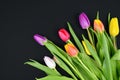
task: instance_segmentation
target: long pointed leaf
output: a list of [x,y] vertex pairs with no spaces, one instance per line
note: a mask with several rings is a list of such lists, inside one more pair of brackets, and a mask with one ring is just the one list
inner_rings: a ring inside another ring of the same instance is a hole
[[76,43],[76,44],[81,52],[84,53],[85,52],[83,47],[80,41],[74,32],[69,22],[67,22],[69,29],[70,32],[73,38]]
[[36,77],[36,80],[72,80],[74,79],[63,76],[48,76],[43,78],[37,79]]
[[110,57],[108,49],[108,45],[105,43],[107,43],[106,36],[105,37],[104,32],[101,37],[102,39],[102,46],[100,47],[103,47],[103,51],[104,51],[105,58],[103,66],[103,71],[107,79],[108,80],[113,80],[113,78],[111,66]]
[[58,62],[57,64],[70,75],[76,80],[77,80],[77,79],[70,69],[61,59],[56,56],[56,58]]
[[51,75],[61,75],[61,74],[52,69],[48,68],[48,67],[41,64],[34,60],[30,59],[30,61],[24,63],[30,65],[45,72],[46,74]]

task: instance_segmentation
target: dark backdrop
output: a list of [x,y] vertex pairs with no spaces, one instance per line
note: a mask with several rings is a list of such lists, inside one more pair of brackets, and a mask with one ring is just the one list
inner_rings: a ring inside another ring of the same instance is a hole
[[[62,42],[59,38],[57,33],[58,29],[62,28],[66,28],[68,30],[66,23],[68,21],[72,23],[73,28],[80,39],[81,39],[81,34],[87,32],[79,27],[78,18],[79,13],[84,12],[88,15],[91,21],[91,24],[96,15],[96,11],[100,11],[100,18],[106,26],[107,24],[107,16],[108,12],[111,12],[112,17],[116,16],[120,19],[120,8],[119,10],[120,2],[119,3],[118,0],[69,0],[41,0],[36,0],[20,1],[22,0],[10,1],[12,0],[7,1],[3,0],[2,3],[0,0],[0,47],[1,45],[0,52],[0,70],[0,80],[34,80],[36,76],[37,77],[41,77],[45,76],[44,72],[38,70],[30,66],[26,65],[24,65],[24,62],[28,61],[28,59],[34,59],[44,64],[43,59],[45,55],[51,56],[50,52],[44,47],[43,47],[36,43],[33,39],[33,35],[37,33],[41,34],[45,36],[56,44],[57,44],[63,48],[64,42]],[[117,37],[118,41],[119,41],[120,36]]]

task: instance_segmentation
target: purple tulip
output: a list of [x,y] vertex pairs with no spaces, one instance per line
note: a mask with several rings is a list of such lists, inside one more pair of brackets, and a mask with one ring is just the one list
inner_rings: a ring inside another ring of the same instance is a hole
[[38,34],[35,34],[34,37],[35,41],[39,43],[39,44],[43,46],[46,41],[47,43],[47,39],[44,37]]
[[79,16],[79,22],[83,30],[84,29],[88,29],[86,28],[90,27],[90,22],[87,16],[83,11]]

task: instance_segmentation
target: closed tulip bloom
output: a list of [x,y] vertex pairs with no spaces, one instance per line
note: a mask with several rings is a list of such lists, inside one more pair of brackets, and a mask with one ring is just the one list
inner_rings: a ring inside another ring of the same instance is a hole
[[101,34],[104,30],[104,26],[101,20],[97,19],[95,19],[94,22],[94,30],[100,32]]
[[58,33],[60,38],[65,42],[69,40],[70,38],[70,34],[66,31],[68,30],[66,30],[63,28],[59,30]]
[[91,55],[84,41],[82,41],[82,43],[87,54],[90,55]]
[[35,34],[34,37],[35,41],[39,43],[39,44],[43,46],[46,41],[47,43],[47,39],[44,37],[38,34]]
[[109,31],[110,35],[114,37],[118,35],[119,33],[119,27],[118,20],[115,16],[115,18],[112,18],[109,25]]
[[45,64],[50,68],[53,69],[55,69],[56,65],[54,61],[54,60],[47,56],[45,56],[44,59]]
[[79,22],[82,28],[82,29],[86,29],[90,27],[90,22],[86,14],[84,12],[80,14],[79,17]]
[[76,57],[79,51],[78,50],[73,44],[69,43],[68,43],[64,46],[66,51],[71,57]]

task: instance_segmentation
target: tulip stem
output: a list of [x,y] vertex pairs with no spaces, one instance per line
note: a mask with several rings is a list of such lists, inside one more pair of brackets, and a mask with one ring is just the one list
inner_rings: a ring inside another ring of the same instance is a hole
[[92,45],[94,46],[93,39],[92,41],[92,37],[88,28],[87,27],[87,31],[89,39]]
[[85,80],[79,72],[74,68],[72,64],[67,61],[66,61],[71,68],[75,71],[81,80]]
[[112,37],[113,42],[115,49],[116,50],[117,50],[116,39],[116,37]]
[[61,75],[57,70],[55,67],[53,70],[60,75]]
[[73,44],[71,40],[68,40],[67,43],[69,43]]
[[91,73],[91,72],[86,66],[79,58],[78,56],[76,57],[77,59],[83,66],[87,71]]

